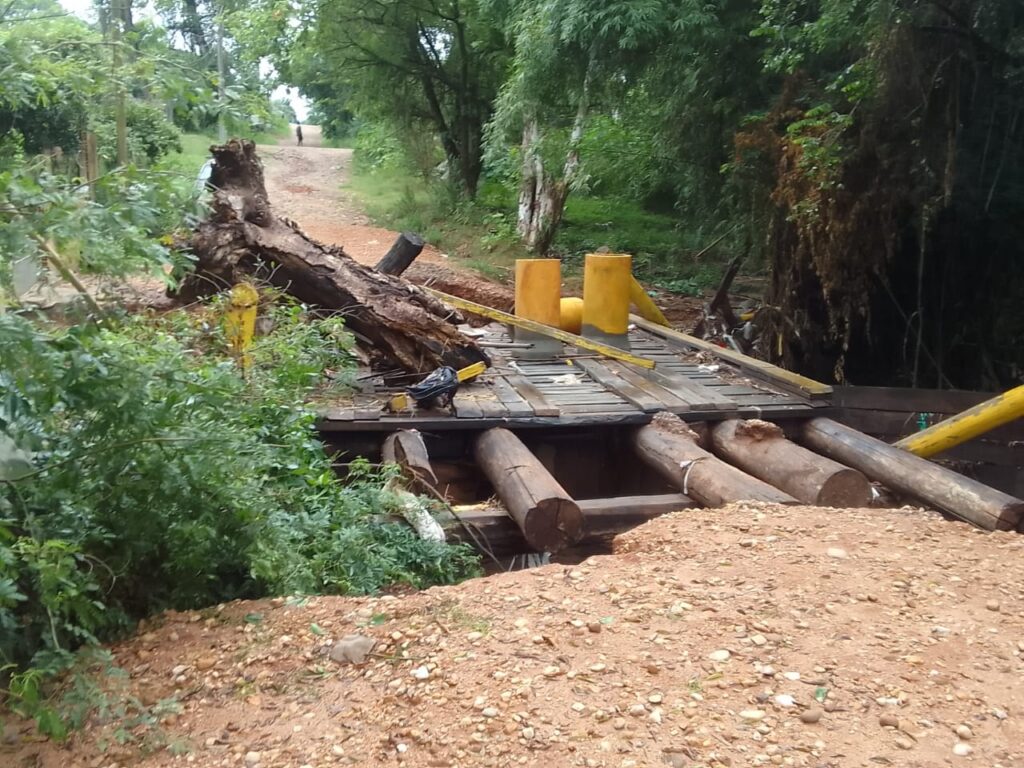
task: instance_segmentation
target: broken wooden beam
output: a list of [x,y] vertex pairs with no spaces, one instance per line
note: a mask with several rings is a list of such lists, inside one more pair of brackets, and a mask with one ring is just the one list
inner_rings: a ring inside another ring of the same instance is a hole
[[826,418],[816,418],[805,422],[800,433],[801,441],[816,451],[862,472],[868,477],[937,509],[987,530],[1015,530],[1024,518],[1024,501],[1016,498],[862,433]]
[[582,515],[578,505],[526,446],[510,430],[493,428],[479,435],[474,444],[474,456],[477,463],[491,482],[499,498],[523,533],[525,539],[536,551],[555,553],[577,542],[582,534]]
[[386,274],[397,276],[401,275],[412,263],[424,248],[424,241],[418,234],[411,232],[400,233],[388,251],[375,266],[376,271]]
[[630,315],[631,323],[678,348],[691,351],[709,353],[730,364],[734,365],[747,374],[755,378],[759,378],[779,388],[813,400],[828,397],[832,392],[832,387],[828,385],[733,350],[720,347],[713,343],[697,337],[655,324],[637,315]]
[[871,484],[862,473],[813,452],[788,440],[779,426],[766,421],[729,419],[713,425],[709,431],[709,442],[714,453],[739,468],[808,504],[833,507],[867,507],[872,498]]
[[793,505],[798,501],[788,494],[734,467],[698,446],[698,436],[683,422],[665,411],[658,414],[651,423],[635,431],[632,437],[633,447],[641,459],[686,495],[709,507],[716,507],[738,501],[760,501]]
[[438,481],[430,462],[426,446],[421,433],[414,429],[395,431],[384,440],[381,451],[382,462],[396,464],[402,469],[402,474],[416,490],[437,491]]
[[[582,536],[574,546],[590,546],[605,543],[614,536],[668,513],[700,506],[695,501],[679,493],[644,496],[633,496],[577,500],[582,516]],[[452,513],[459,519],[446,522],[444,526],[448,540],[478,546],[475,536],[497,557],[517,555],[537,551],[526,542],[519,527],[503,508],[493,505],[482,504],[467,508],[455,508]],[[472,528],[473,536],[466,532],[466,527]]]

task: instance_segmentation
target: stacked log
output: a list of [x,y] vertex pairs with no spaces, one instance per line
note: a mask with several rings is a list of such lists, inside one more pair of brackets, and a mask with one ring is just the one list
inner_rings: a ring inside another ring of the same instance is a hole
[[686,495],[709,507],[716,507],[737,501],[759,501],[794,505],[798,501],[788,494],[726,463],[700,447],[698,435],[674,415],[663,412],[656,415],[651,423],[637,430],[632,437],[633,446],[640,458]]
[[870,504],[872,497],[871,485],[862,473],[819,455],[788,440],[777,425],[761,420],[744,421],[732,419],[715,424],[709,431],[709,441],[714,453],[748,473],[788,493],[800,501],[817,506],[844,507],[864,507]]

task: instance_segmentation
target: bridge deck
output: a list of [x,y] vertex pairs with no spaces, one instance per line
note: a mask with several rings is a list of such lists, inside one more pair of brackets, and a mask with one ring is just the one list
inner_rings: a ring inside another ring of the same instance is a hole
[[439,429],[481,429],[493,426],[546,427],[647,423],[658,411],[670,411],[689,421],[760,417],[774,420],[822,415],[820,409],[831,404],[826,394],[804,392],[786,382],[785,372],[755,360],[698,348],[654,330],[636,327],[630,331],[630,352],[656,362],[652,371],[565,345],[560,356],[539,360],[515,360],[505,345],[512,341],[506,327],[495,323],[486,327],[480,341],[488,342],[494,365],[483,375],[459,388],[452,408],[392,414],[385,411],[385,403],[402,388],[385,386],[380,378],[366,381],[361,392],[339,403],[321,405],[320,431],[389,431],[402,428]]

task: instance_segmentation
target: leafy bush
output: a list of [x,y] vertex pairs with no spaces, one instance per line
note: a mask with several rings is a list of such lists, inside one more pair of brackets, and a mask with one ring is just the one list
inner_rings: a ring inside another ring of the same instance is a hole
[[422,542],[408,529],[384,521],[396,502],[382,490],[382,479],[363,466],[345,486],[339,483],[313,430],[314,412],[303,403],[314,387],[323,385],[323,369],[348,369],[350,338],[336,319],[307,322],[300,308],[287,304],[272,310],[276,330],[253,345],[253,368],[246,380],[226,354],[219,324],[208,314],[175,313],[155,322],[128,320],[113,328],[80,327],[43,331],[19,316],[0,316],[0,515],[0,662],[54,670],[67,663],[75,646],[117,635],[136,619],[166,607],[191,608],[231,599],[283,593],[362,593],[396,582],[422,586],[453,581],[476,572],[476,558],[465,548]]

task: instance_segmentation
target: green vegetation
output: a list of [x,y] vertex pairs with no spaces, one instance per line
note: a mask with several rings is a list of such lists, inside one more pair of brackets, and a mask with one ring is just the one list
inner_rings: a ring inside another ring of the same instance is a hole
[[[819,378],[872,383],[998,388],[1014,383],[1024,365],[1024,322],[1017,310],[1024,288],[1018,264],[1024,256],[1024,122],[1019,119],[1024,91],[1024,23],[1019,4],[1000,0],[714,0],[702,3],[661,0],[483,0],[479,2],[378,0],[369,15],[362,0],[294,3],[289,21],[276,0],[256,0],[245,28],[286,79],[313,98],[318,119],[339,135],[356,135],[357,150],[369,158],[401,150],[410,173],[482,201],[480,212],[466,215],[461,200],[437,216],[438,202],[419,203],[427,225],[456,216],[475,222],[464,250],[472,252],[510,228],[534,253],[570,256],[598,241],[639,254],[645,272],[663,284],[687,287],[708,283],[723,260],[745,256],[744,269],[769,273],[763,331],[781,342],[770,344],[773,359]],[[692,256],[724,234],[721,244],[694,266]],[[501,209],[489,203],[495,183],[503,188]],[[607,236],[595,230],[602,218],[610,224]],[[445,191],[429,195],[441,202],[454,196]]]
[[[266,312],[275,329],[254,344],[251,375],[244,378],[227,354],[216,303],[202,311],[46,330],[17,315],[0,316],[0,383],[6,395],[0,412],[3,455],[0,464],[0,662],[19,669],[30,662],[34,671],[19,673],[12,683],[13,703],[59,734],[51,709],[24,692],[25,681],[68,666],[76,646],[119,635],[140,618],[167,607],[194,608],[236,598],[298,593],[365,593],[396,582],[420,587],[454,581],[476,573],[476,558],[468,549],[421,541],[410,528],[386,520],[399,509],[398,500],[382,489],[385,480],[357,462],[344,485],[338,483],[328,457],[313,433],[314,412],[305,403],[316,388],[346,386],[351,340],[339,319],[308,320],[299,306],[284,300]],[[329,382],[322,381],[326,369],[337,372]]]
[[59,738],[91,716],[120,719],[117,739],[158,738],[155,724],[175,703],[144,707],[115,689],[116,670],[92,646],[127,632],[137,620],[167,608],[201,607],[236,598],[286,594],[370,592],[395,583],[419,586],[450,582],[477,573],[477,559],[468,549],[423,542],[407,527],[390,521],[399,504],[385,486],[390,477],[356,461],[342,485],[316,435],[310,397],[352,384],[351,340],[340,319],[313,319],[295,303],[265,293],[263,313],[274,329],[254,342],[252,370],[244,377],[228,352],[220,325],[224,300],[166,315],[132,317],[94,310],[90,317],[69,308],[57,324],[22,304],[33,283],[65,280],[83,291],[75,275],[181,274],[190,258],[169,248],[174,236],[204,213],[195,177],[219,124],[232,133],[272,142],[288,119],[269,99],[270,84],[240,55],[238,40],[226,42],[221,75],[210,43],[222,6],[158,3],[170,27],[134,20],[127,0],[97,3],[101,23],[93,26],[65,14],[52,0],[16,0],[0,10],[0,393],[0,692],[7,709],[35,719],[42,732]]
[[[485,182],[474,200],[465,199],[443,183],[423,179],[398,160],[373,167],[358,153],[355,173],[348,187],[374,220],[393,229],[416,231],[441,250],[459,259],[459,263],[495,280],[509,280],[516,258],[529,258],[533,255],[516,234],[514,216],[515,192],[497,179]],[[633,253],[636,273],[641,279],[683,293],[697,294],[720,281],[722,266],[717,258],[698,263],[684,255],[699,251],[703,244],[687,241],[673,216],[647,210],[629,198],[580,195],[568,199],[566,212],[550,252],[563,260],[563,273],[571,280],[581,275],[584,254],[602,248]]]

